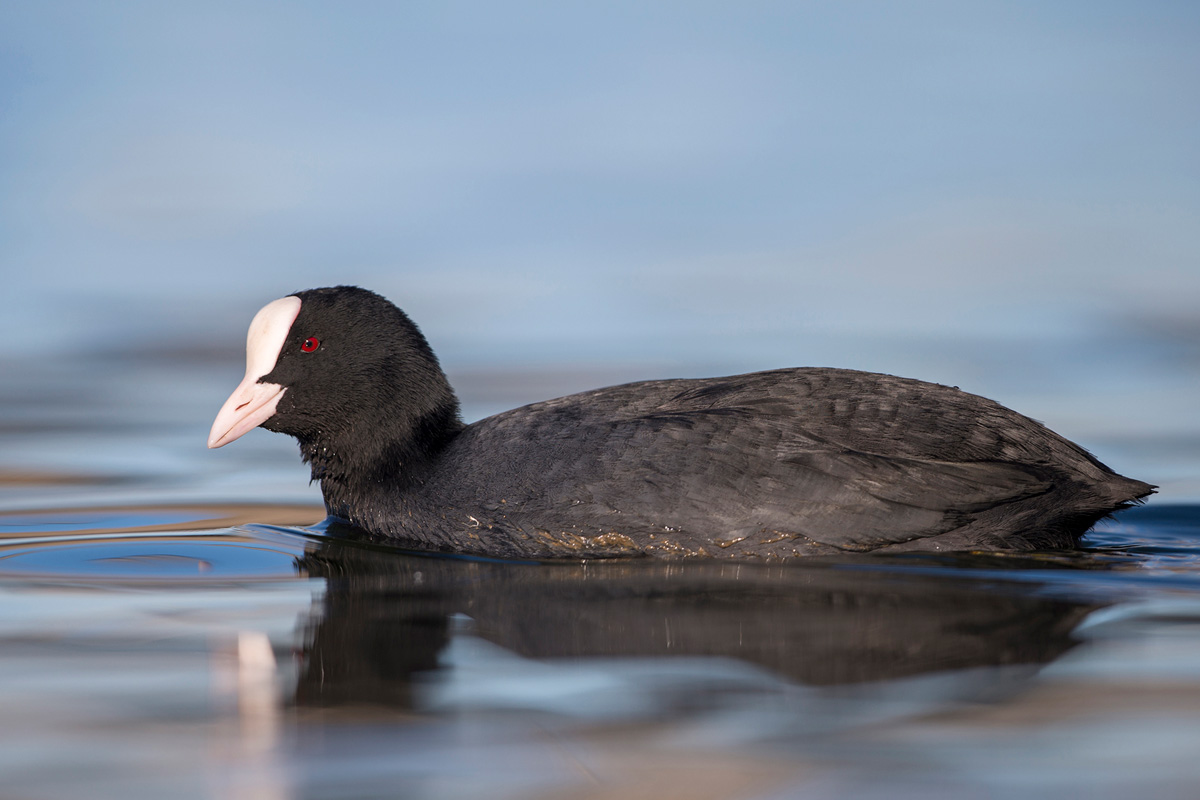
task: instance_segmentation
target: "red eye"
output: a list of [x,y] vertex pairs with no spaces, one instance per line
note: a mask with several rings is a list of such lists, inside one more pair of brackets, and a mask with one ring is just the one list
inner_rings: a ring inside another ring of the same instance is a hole
[[301,348],[303,352],[313,352],[321,345],[318,339],[314,337],[309,337],[302,343]]

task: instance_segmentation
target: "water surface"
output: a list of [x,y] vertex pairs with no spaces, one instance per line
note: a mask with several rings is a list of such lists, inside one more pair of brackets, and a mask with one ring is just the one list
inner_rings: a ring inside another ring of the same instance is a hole
[[648,561],[541,564],[407,554],[361,540],[351,530],[328,525],[289,439],[255,433],[219,456],[202,449],[206,426],[229,384],[193,363],[186,369],[158,365],[141,381],[135,365],[83,373],[93,391],[86,408],[67,391],[81,374],[28,368],[19,389],[5,388],[0,497],[0,767],[8,795],[46,797],[655,797],[704,798],[1192,796],[1200,767],[1200,506],[1170,497],[1101,524],[1078,553],[911,555],[765,564]]

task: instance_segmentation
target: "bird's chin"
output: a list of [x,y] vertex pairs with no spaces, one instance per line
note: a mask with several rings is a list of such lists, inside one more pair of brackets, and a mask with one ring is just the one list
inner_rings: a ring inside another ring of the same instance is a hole
[[254,428],[264,424],[274,416],[280,400],[287,388],[277,384],[253,382],[248,378],[240,384],[221,408],[213,424],[208,441],[208,448],[218,448],[235,440]]

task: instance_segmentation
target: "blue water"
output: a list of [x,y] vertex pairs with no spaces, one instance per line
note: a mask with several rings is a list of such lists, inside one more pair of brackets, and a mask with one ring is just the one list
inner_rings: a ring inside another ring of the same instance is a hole
[[[940,797],[1191,797],[1200,768],[1200,508],[1178,487],[1097,527],[1078,552],[854,557],[781,565],[692,562],[529,564],[410,555],[353,539],[320,524],[323,513],[289,439],[256,432],[221,452],[202,448],[208,423],[238,365],[179,360],[148,366],[137,358],[18,370],[22,390],[0,392],[6,424],[0,431],[0,767],[6,797],[612,797],[719,798]],[[468,409],[501,405],[522,391],[552,391],[506,384],[498,377],[465,390]],[[1152,465],[1173,459],[1187,477],[1199,460],[1136,441],[1110,448]],[[85,407],[70,387],[91,386]]]
[[[1093,796],[1184,796],[1200,772],[1193,756],[1200,734],[1200,506],[1135,509],[1102,526],[1079,554],[863,558],[777,566],[701,563],[514,564],[408,555],[333,537],[323,529],[254,524],[210,528],[228,509],[179,507],[112,516],[140,523],[136,531],[93,533],[103,514],[63,513],[62,529],[47,532],[46,514],[6,514],[0,556],[0,709],[6,722],[0,765],[13,796],[310,796],[521,797],[624,790],[659,781],[664,797],[958,796],[967,791],[994,797],[1056,796],[1067,788]],[[186,521],[187,530],[146,531],[154,514],[166,525]]]

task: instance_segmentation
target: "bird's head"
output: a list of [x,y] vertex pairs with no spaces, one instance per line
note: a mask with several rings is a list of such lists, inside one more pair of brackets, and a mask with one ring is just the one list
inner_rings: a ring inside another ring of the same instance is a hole
[[254,316],[248,332],[246,375],[219,411],[207,442],[210,448],[222,447],[258,426],[297,437],[306,461],[332,449],[342,461],[354,456],[379,457],[384,449],[405,451],[406,457],[434,446],[460,427],[457,402],[432,350],[418,328],[400,309],[378,294],[356,287],[341,286],[298,292],[267,304]]

